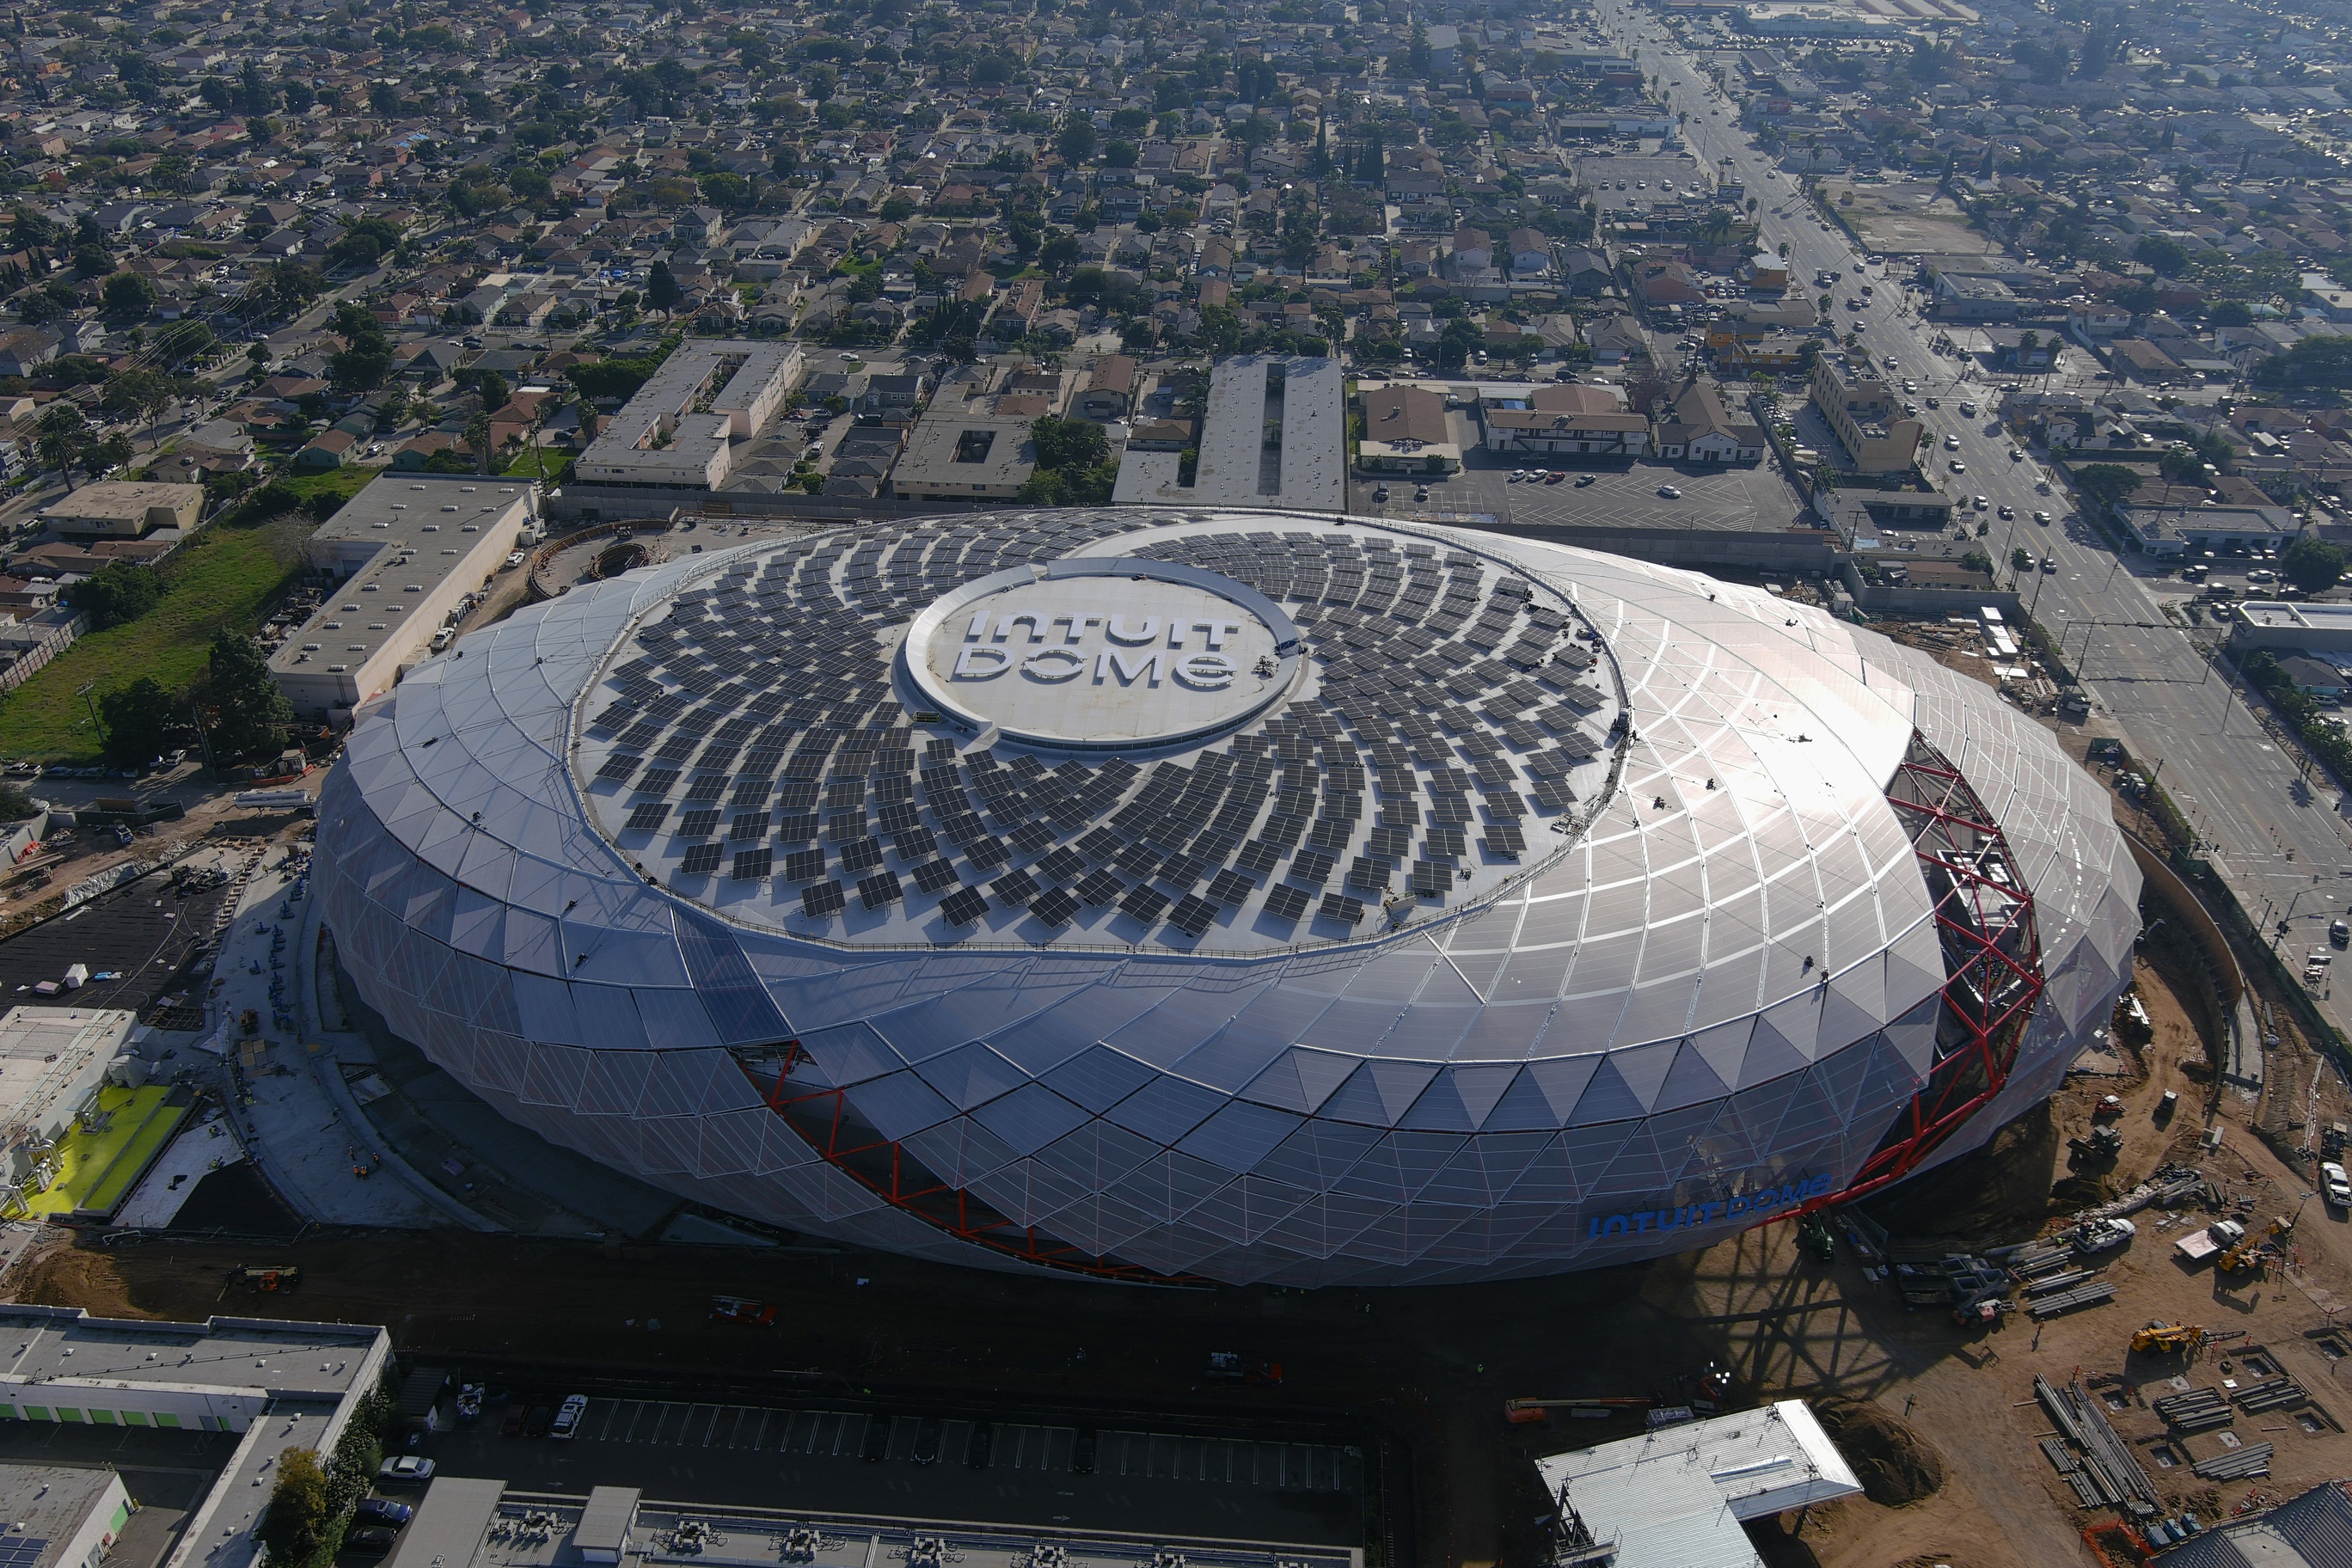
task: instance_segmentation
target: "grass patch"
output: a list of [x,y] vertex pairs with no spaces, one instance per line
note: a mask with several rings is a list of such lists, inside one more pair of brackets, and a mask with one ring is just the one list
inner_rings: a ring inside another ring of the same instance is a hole
[[[261,611],[300,569],[302,546],[316,524],[309,512],[288,512],[255,526],[215,523],[181,549],[163,568],[167,591],[158,607],[138,620],[83,637],[11,693],[0,698],[0,754],[14,759],[97,758],[100,742],[79,687],[93,685],[92,700],[145,675],[175,692],[184,690],[206,668],[210,641],[221,627],[250,632]],[[306,495],[339,489],[347,496],[373,474],[338,470],[289,482]]]
[[551,485],[560,485],[569,480],[575,460],[572,456],[559,454],[542,446],[531,446],[526,447],[503,471],[501,477],[519,477],[542,480]]

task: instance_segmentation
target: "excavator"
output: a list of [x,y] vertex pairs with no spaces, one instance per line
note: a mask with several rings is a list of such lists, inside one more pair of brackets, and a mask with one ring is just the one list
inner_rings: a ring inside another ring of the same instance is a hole
[[2216,1260],[2216,1268],[2224,1273],[2260,1272],[2266,1264],[2267,1245],[2272,1239],[2291,1235],[2294,1222],[2291,1216],[2277,1215],[2259,1230],[2252,1231],[2233,1247]]
[[2203,1343],[2205,1331],[2201,1326],[2183,1324],[2166,1324],[2159,1321],[2152,1321],[2131,1335],[2129,1348],[2132,1352],[2150,1354],[2179,1353],[2192,1357]]

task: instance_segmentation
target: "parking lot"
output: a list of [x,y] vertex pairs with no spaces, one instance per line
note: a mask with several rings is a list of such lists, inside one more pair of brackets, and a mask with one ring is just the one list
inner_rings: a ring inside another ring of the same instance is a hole
[[[481,1424],[436,1437],[427,1449],[443,1474],[499,1477],[518,1489],[582,1494],[595,1485],[628,1485],[661,1500],[1033,1523],[1344,1545],[1360,1540],[1364,1481],[1362,1452],[1353,1447],[1174,1430],[1195,1423],[1105,1418],[1095,1427],[1053,1419],[989,1421],[971,1415],[782,1407],[647,1398],[593,1397],[576,1440],[505,1435],[504,1405],[487,1408]],[[535,1408],[525,1427],[537,1431],[544,1414]]]
[[[1509,478],[1527,459],[1509,460],[1466,446],[1464,471],[1429,483],[1429,501],[1416,502],[1413,480],[1391,481],[1387,503],[1373,500],[1380,481],[1352,477],[1350,510],[1360,514],[1475,526],[1535,525],[1622,530],[1720,530],[1733,531],[1775,531],[1809,523],[1799,497],[1772,463],[1717,468],[1648,461],[1624,466],[1572,470],[1557,485]],[[1659,496],[1659,488],[1669,485],[1682,491],[1678,499]],[[1577,483],[1587,473],[1594,476],[1589,486]]]

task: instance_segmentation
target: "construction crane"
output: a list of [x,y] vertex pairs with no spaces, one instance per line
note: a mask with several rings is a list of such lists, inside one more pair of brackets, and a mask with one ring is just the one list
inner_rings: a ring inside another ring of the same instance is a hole
[[2132,1352],[2151,1354],[2179,1353],[2191,1356],[2203,1345],[2205,1331],[2201,1326],[2183,1324],[2167,1324],[2158,1321],[2153,1321],[2133,1333],[2128,1347]]
[[2250,1233],[2235,1247],[2217,1259],[2216,1269],[2229,1273],[2258,1271],[2264,1266],[2268,1243],[2273,1238],[2291,1235],[2294,1223],[2290,1216],[2274,1216],[2262,1230]]
[[1601,1417],[1625,1412],[1647,1410],[1657,1402],[1653,1398],[1638,1396],[1591,1396],[1578,1398],[1515,1398],[1505,1401],[1504,1411],[1506,1421],[1514,1424],[1537,1424],[1549,1420],[1548,1411],[1565,1409],[1572,1415]]

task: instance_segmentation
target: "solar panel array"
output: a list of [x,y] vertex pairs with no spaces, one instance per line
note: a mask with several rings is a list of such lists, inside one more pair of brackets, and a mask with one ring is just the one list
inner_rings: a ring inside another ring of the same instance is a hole
[[[1019,926],[1024,941],[1089,940],[1108,917],[1117,936],[1187,947],[1223,925],[1276,940],[1350,934],[1374,909],[1400,920],[1454,900],[1482,869],[1509,868],[1566,843],[1549,830],[1580,805],[1570,775],[1610,750],[1616,706],[1598,635],[1568,599],[1484,556],[1440,543],[1356,527],[1178,531],[1145,521],[1039,515],[819,536],[734,562],[642,622],[591,701],[595,793],[619,808],[605,820],[625,853],[688,897],[712,898],[718,882],[766,879],[818,929],[887,906],[958,928]],[[903,710],[892,680],[892,636],[939,595],[1014,564],[1055,560],[1115,534],[1146,530],[1133,554],[1209,569],[1279,602],[1301,629],[1316,672],[1312,700],[1294,702],[1196,754],[1142,761],[980,747]]]

